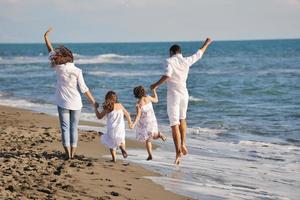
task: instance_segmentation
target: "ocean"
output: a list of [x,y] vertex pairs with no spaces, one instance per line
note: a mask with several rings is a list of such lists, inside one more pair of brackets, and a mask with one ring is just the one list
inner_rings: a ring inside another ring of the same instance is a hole
[[[156,142],[160,147],[154,151],[154,161],[146,162],[146,150],[129,149],[129,160],[141,164],[150,169],[161,173],[163,177],[148,177],[169,190],[198,199],[300,199],[300,40],[227,41],[216,41],[209,48],[201,60],[191,67],[187,84],[190,96],[187,120],[188,124],[187,142],[190,154],[182,159],[181,165],[177,168],[173,163],[175,155],[166,110],[166,85],[158,89],[159,103],[154,106],[160,129],[168,135],[168,143]],[[165,61],[169,54],[168,49],[174,43],[168,42],[160,43],[121,43],[63,44],[73,51],[75,59],[75,65],[82,69],[86,83],[98,101],[102,102],[107,91],[112,90],[116,91],[121,102],[131,113],[135,115],[135,99],[132,91],[135,86],[142,85],[147,88],[164,73]],[[0,104],[24,108],[56,115],[55,94],[56,76],[49,64],[45,44],[0,44]],[[190,55],[201,46],[201,42],[177,42],[182,48],[184,57]],[[93,111],[84,96],[83,99],[84,106],[81,119],[96,121]],[[128,138],[134,138],[134,132],[128,131]]]

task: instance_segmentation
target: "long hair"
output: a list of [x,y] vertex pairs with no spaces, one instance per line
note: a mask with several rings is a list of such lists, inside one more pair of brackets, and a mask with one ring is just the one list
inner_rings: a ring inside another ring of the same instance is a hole
[[110,113],[114,108],[114,104],[117,103],[118,103],[118,99],[117,94],[113,91],[109,91],[105,96],[105,101],[102,105],[104,110],[108,110]]
[[74,59],[71,50],[70,50],[64,46],[60,45],[62,46],[58,46],[60,47],[54,49],[55,54],[54,55],[51,59],[53,64],[56,65],[60,65],[65,64],[69,62],[72,63]]

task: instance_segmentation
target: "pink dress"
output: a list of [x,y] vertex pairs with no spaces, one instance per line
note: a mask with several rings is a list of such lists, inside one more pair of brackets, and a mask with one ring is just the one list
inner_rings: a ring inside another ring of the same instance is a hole
[[158,127],[156,117],[153,108],[152,104],[151,102],[142,106],[141,107],[141,115],[139,120],[136,126],[136,139],[139,141],[143,142],[149,139],[158,134]]

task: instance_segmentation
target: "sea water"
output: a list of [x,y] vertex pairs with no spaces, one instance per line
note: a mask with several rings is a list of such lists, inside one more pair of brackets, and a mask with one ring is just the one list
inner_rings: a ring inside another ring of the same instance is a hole
[[[143,165],[162,174],[162,177],[150,177],[153,181],[163,185],[166,189],[198,199],[300,199],[300,40],[270,40],[268,41],[217,41],[211,45],[201,60],[191,67],[188,82],[189,97],[187,142],[190,154],[183,158],[179,167],[173,164],[175,156],[166,110],[166,85],[158,89],[159,103],[154,106],[160,129],[168,135],[167,143],[157,142],[159,148],[154,151],[154,161],[146,162],[146,150],[129,149],[129,160]],[[107,91],[112,90],[117,92],[121,103],[133,114],[135,113],[135,99],[132,93],[133,87],[142,85],[147,88],[164,73],[165,63],[171,43],[101,43],[97,44],[64,44],[74,52],[75,64],[83,70],[85,81],[98,101],[102,102]],[[0,104],[24,108],[56,115],[55,94],[56,76],[49,64],[45,44],[0,44]],[[201,46],[201,42],[177,42],[182,46],[183,56],[189,56]],[[84,107],[81,119],[96,121],[92,108],[83,96]],[[134,138],[134,132],[128,130],[128,137]]]

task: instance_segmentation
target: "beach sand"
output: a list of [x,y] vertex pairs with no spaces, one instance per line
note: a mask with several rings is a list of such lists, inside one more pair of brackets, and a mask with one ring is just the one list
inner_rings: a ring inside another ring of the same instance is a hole
[[[102,155],[109,155],[109,150],[99,143],[99,137],[97,133],[92,131],[80,131],[79,136],[79,144],[76,159],[65,161],[62,147],[60,141],[60,131],[58,125],[58,118],[44,114],[10,107],[0,106],[0,142],[1,146],[0,159],[0,199],[107,199],[170,199],[174,200],[179,199],[190,199],[165,190],[162,186],[156,184],[143,176],[160,176],[160,175],[145,169],[140,166],[130,163],[124,162],[119,153],[118,160],[116,164],[108,162],[109,158],[103,158]],[[143,145],[134,141],[127,140],[127,148],[145,148]],[[82,125],[101,125],[88,122],[81,122]]]

